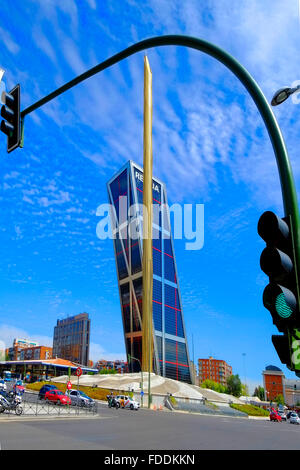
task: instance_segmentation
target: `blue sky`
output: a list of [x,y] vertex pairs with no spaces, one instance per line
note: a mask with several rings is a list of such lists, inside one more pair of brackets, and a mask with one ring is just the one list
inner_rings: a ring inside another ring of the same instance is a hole
[[[96,237],[97,207],[107,201],[106,182],[129,158],[142,165],[143,145],[143,53],[139,53],[83,83],[26,117],[24,148],[7,155],[5,135],[0,136],[1,169],[0,284],[0,336],[8,345],[15,336],[26,336],[51,346],[53,329],[57,319],[84,311],[89,312],[92,322],[91,359],[125,357],[122,327],[112,240],[101,241]],[[270,339],[277,331],[261,299],[267,279],[259,269],[259,257],[264,245],[256,233],[257,221],[262,211],[273,210],[283,217],[281,193],[274,155],[262,121],[251,99],[236,78],[222,65],[201,53],[178,47],[165,47],[146,51],[153,74],[153,142],[154,174],[166,183],[170,203],[203,203],[205,207],[205,241],[203,249],[197,252],[185,251],[185,240],[175,240],[178,273],[191,358],[193,337],[195,359],[210,355],[227,361],[251,387],[262,382],[261,372],[267,364],[281,365]],[[299,79],[299,57],[300,25],[297,0],[282,1],[196,0],[164,2],[156,0],[141,2],[133,0],[115,2],[92,0],[73,1],[39,0],[15,0],[13,16],[7,1],[1,6],[0,27],[0,64],[6,71],[4,78],[8,89],[20,82],[23,109],[81,73],[139,40],[163,34],[186,34],[211,41],[236,57],[254,77],[269,100],[278,88]],[[275,110],[290,155],[298,193],[300,188],[299,139],[299,107],[290,100]],[[286,376],[291,378],[295,375],[282,366]]]

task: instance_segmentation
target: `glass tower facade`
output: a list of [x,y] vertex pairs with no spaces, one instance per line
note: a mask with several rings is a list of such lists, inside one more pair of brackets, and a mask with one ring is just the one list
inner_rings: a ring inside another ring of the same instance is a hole
[[[142,319],[143,315],[142,300],[142,256],[143,242],[142,238],[143,226],[143,169],[130,160],[107,184],[109,200],[111,207],[111,219],[123,325],[126,353],[139,360],[133,360],[129,365],[129,370],[133,372],[139,372],[142,361]],[[191,372],[182,309],[172,237],[165,184],[153,177],[152,191],[153,195],[153,346],[153,369],[156,374],[177,380],[191,383]]]
[[61,320],[57,320],[57,324],[54,328],[53,345],[53,349],[52,353],[54,358],[56,357],[68,360],[83,365],[88,365],[89,361],[90,326],[90,320],[87,313],[83,313]]

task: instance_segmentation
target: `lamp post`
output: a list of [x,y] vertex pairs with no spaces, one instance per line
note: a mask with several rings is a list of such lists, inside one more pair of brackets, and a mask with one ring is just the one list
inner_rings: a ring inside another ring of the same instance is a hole
[[269,408],[271,406],[270,397],[269,399],[270,392],[269,391],[265,391],[266,397],[267,395],[267,400],[269,403]]
[[300,270],[300,220],[297,196],[293,175],[287,151],[279,126],[266,98],[257,83],[245,68],[233,57],[225,51],[213,44],[202,39],[180,35],[166,35],[143,40],[129,47],[109,58],[78,76],[31,105],[21,112],[22,134],[24,136],[24,118],[29,114],[43,105],[80,83],[126,58],[136,53],[150,48],[162,46],[182,46],[203,52],[225,65],[238,79],[243,84],[253,100],[264,122],[272,144],[277,163],[282,193],[285,215],[290,215],[292,220],[292,231],[296,248],[296,269]]
[[[128,362],[131,362],[131,359],[138,361],[139,365],[140,363],[141,377],[141,390],[143,393],[142,392],[141,395],[141,407],[143,407],[143,394],[144,393],[143,388],[143,372],[141,362],[139,359],[134,357],[129,354],[128,355]],[[149,396],[148,399],[149,401]]]
[[247,390],[246,389],[247,389],[246,374],[246,361],[245,356],[246,358],[246,353],[242,353],[243,358],[244,372],[245,386],[245,394]]
[[[244,86],[252,98],[263,120],[269,135],[270,140],[272,144],[277,164],[281,187],[285,216],[290,217],[291,221],[291,230],[295,248],[295,269],[297,276],[300,272],[300,217],[296,189],[292,170],[285,143],[278,124],[270,106],[264,94],[256,82],[246,69],[233,57],[225,51],[213,44],[205,40],[187,36],[179,35],[167,35],[149,38],[136,43],[93,67],[52,92],[48,95],[29,106],[21,112],[21,147],[23,147],[24,135],[24,119],[27,115],[58,96],[87,79],[138,52],[152,48],[162,46],[182,46],[202,52],[212,57],[227,67],[237,78]],[[272,100],[275,105],[282,103],[289,96],[300,88],[298,86],[294,89],[287,88],[280,91]]]

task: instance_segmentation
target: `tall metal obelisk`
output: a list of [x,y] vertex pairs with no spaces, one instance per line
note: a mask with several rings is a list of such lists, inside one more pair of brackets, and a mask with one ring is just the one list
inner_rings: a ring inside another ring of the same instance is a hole
[[152,319],[153,271],[152,238],[152,221],[153,217],[152,210],[152,170],[153,166],[152,145],[152,75],[147,57],[145,55],[144,62],[144,127],[143,160],[143,203],[144,207],[143,218],[143,258],[142,262],[143,276],[143,304],[142,335],[142,370],[149,373],[148,380],[148,406],[150,406],[150,373],[152,372],[153,354]]

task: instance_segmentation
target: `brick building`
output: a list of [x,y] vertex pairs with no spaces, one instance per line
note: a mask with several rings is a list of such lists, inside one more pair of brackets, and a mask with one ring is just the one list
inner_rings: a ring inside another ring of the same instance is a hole
[[214,381],[222,385],[226,386],[227,378],[232,375],[232,367],[230,366],[223,360],[214,359],[212,356],[207,359],[198,359],[199,384],[203,383],[207,379]]
[[96,364],[95,363],[95,368],[99,370],[108,369],[108,370],[113,369],[117,370],[120,373],[128,373],[128,363],[122,360],[109,361],[102,359],[103,360],[98,360]]
[[43,359],[52,359],[52,347],[45,346],[41,346],[36,342],[25,339],[15,338],[12,347],[6,349],[5,353],[7,360],[14,361],[18,361],[36,359],[36,360]]
[[270,365],[262,372],[263,376],[263,381],[265,392],[265,399],[268,401],[276,400],[275,399],[279,394],[285,396],[284,383],[285,376],[283,372],[279,368],[275,366]]

